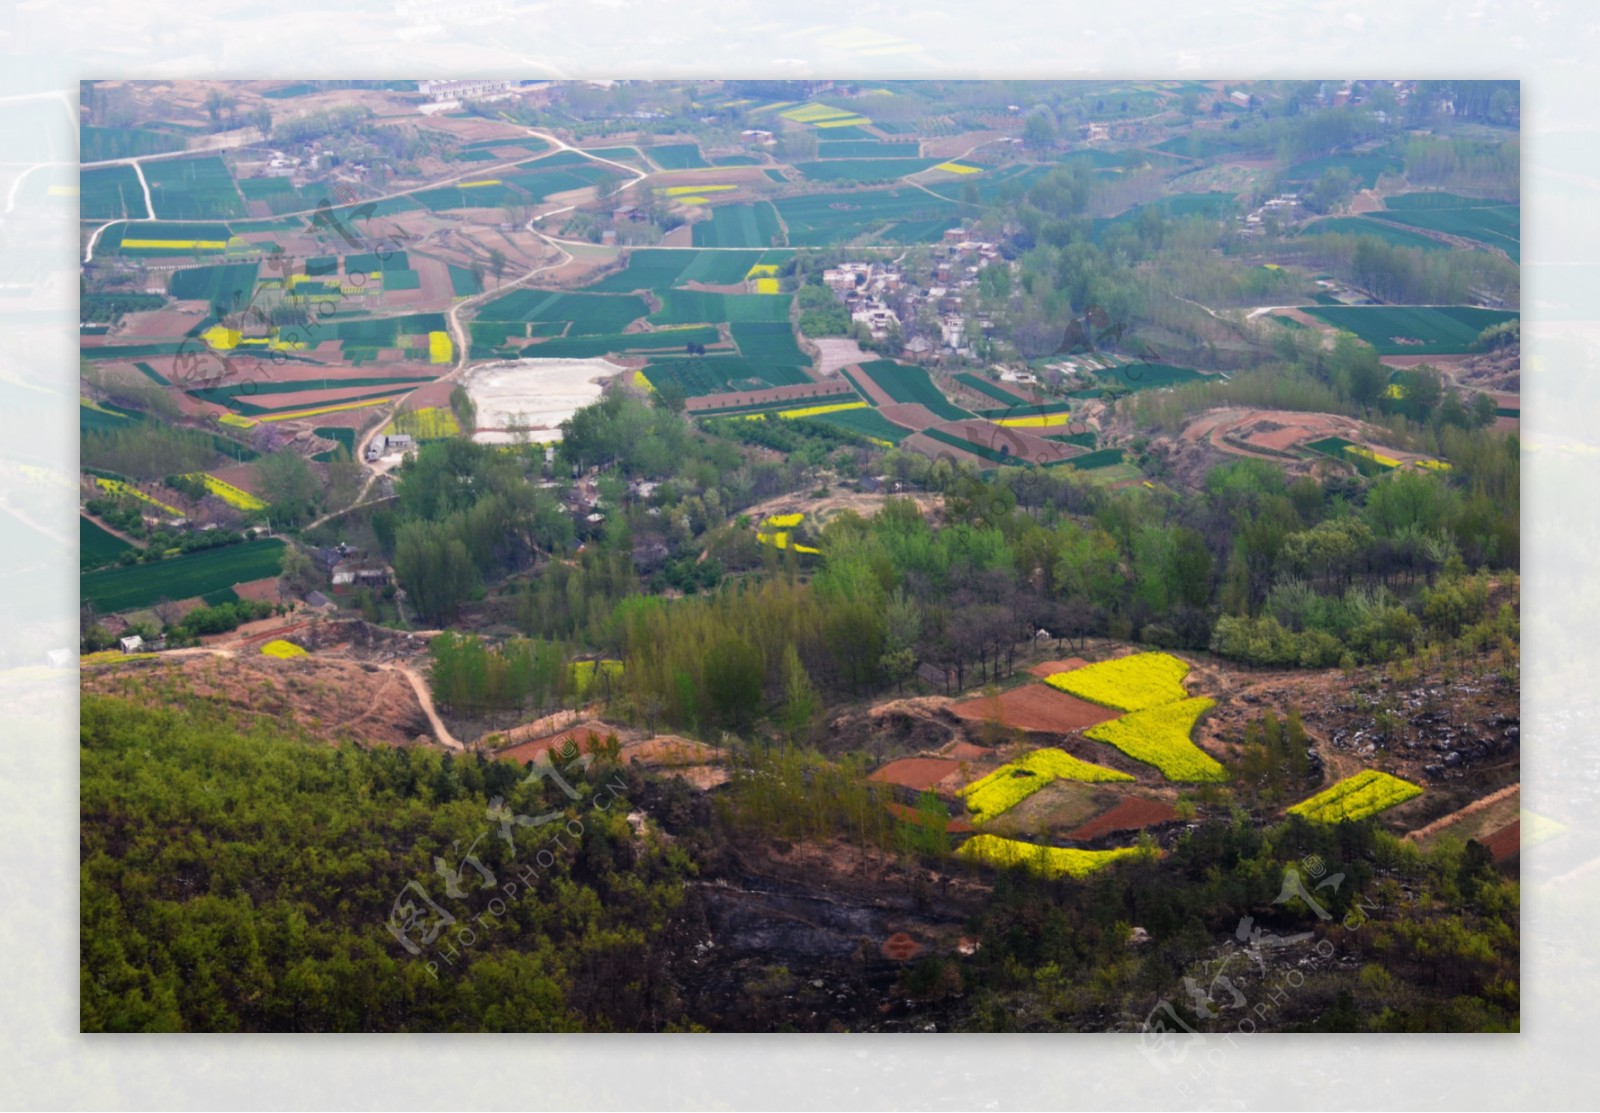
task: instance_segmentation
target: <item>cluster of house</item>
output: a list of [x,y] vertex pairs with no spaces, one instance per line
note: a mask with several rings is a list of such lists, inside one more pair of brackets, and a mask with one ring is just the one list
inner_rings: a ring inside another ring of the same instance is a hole
[[[904,327],[903,316],[914,315],[923,304],[932,309],[938,322],[939,338],[919,335],[909,338],[902,352],[904,358],[916,360],[947,352],[962,356],[971,356],[962,309],[962,294],[977,284],[979,271],[1002,258],[997,244],[973,239],[965,228],[946,231],[934,266],[934,283],[924,289],[909,282],[898,263],[889,262],[847,262],[824,271],[823,282],[848,309],[853,322],[864,324],[875,342]],[[986,321],[978,322],[986,330],[992,326]]]
[[417,447],[413,436],[402,434],[382,434],[374,437],[368,444],[366,451],[366,459],[372,463],[385,455],[412,451]]
[[367,557],[360,549],[341,543],[337,546],[313,549],[312,559],[321,570],[330,577],[334,592],[340,594],[356,586],[386,586],[390,581],[390,571],[380,558]]
[[1266,201],[1260,206],[1245,215],[1243,232],[1259,234],[1270,216],[1279,225],[1299,222],[1305,215],[1298,193],[1289,192],[1280,194]]

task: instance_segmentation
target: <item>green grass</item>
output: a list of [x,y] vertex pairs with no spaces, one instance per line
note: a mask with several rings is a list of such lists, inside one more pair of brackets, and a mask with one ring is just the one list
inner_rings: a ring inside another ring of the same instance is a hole
[[743,357],[756,362],[789,367],[809,367],[812,359],[800,349],[789,322],[737,322],[730,325],[731,336]]
[[809,180],[821,182],[848,181],[877,182],[894,180],[932,167],[942,160],[920,158],[885,157],[874,159],[847,159],[798,163],[793,166]]
[[519,289],[490,300],[478,310],[477,321],[569,321],[573,323],[567,334],[573,336],[621,333],[627,325],[648,313],[648,305],[638,296],[599,294],[586,292],[572,293]]
[[1455,209],[1481,207],[1494,207],[1514,205],[1515,201],[1482,199],[1441,191],[1419,191],[1388,196],[1383,200],[1387,209],[1393,211],[1409,211],[1439,209]]
[[81,357],[92,360],[113,359],[137,359],[150,356],[175,354],[184,348],[184,343],[179,341],[161,341],[148,343],[89,347],[81,347],[80,352]]
[[1080,470],[1092,470],[1110,467],[1121,464],[1123,459],[1123,450],[1119,448],[1109,448],[1096,451],[1064,461],[1058,464],[1068,464]]
[[695,223],[692,227],[693,245],[699,247],[738,247],[765,248],[773,245],[774,241],[782,242],[782,230],[774,206],[767,201],[748,204],[719,205],[712,208],[710,220]]
[[145,218],[149,215],[136,172],[130,165],[84,169],[79,176],[81,219]]
[[929,428],[921,431],[922,435],[979,457],[990,462],[997,463],[1012,464],[1016,462],[1014,458],[993,448],[937,428]]
[[420,275],[413,270],[384,271],[383,289],[387,291],[400,291],[420,289]]
[[858,409],[814,416],[803,420],[819,422],[855,433],[876,440],[898,444],[910,435],[909,431],[889,421],[874,409]]
[[144,155],[180,151],[186,147],[186,139],[182,136],[154,130],[129,127],[107,127],[92,125],[82,125],[79,130],[80,160],[85,163]]
[[1314,221],[1303,228],[1301,235],[1333,234],[1374,237],[1393,246],[1406,247],[1422,250],[1449,250],[1449,244],[1397,225],[1373,219],[1368,215],[1352,217],[1335,217]]
[[183,599],[279,574],[285,544],[279,539],[267,539],[192,553],[156,562],[91,572],[81,577],[81,597],[102,613],[113,613],[145,607],[161,601]]
[[1520,262],[1520,206],[1495,206],[1480,205],[1461,209],[1423,208],[1370,214],[1371,219],[1381,222],[1434,231],[1481,243],[1502,250],[1514,261]]
[[113,562],[124,552],[132,548],[129,544],[109,532],[96,523],[80,515],[79,519],[80,533],[80,571],[86,571],[104,566]]
[[434,381],[435,376],[413,376],[409,377],[347,378],[326,378],[310,380],[275,382],[259,382],[252,380],[227,386],[191,389],[185,392],[198,399],[222,405],[229,405],[241,398],[247,399],[322,390],[382,388],[396,386],[407,386]]
[[[689,343],[712,344],[718,340],[718,330],[713,326],[699,328],[681,329],[652,333],[590,335],[555,338],[526,348],[523,354],[530,358],[554,358],[583,359],[630,351],[683,351]],[[476,324],[473,333],[477,339]]]
[[[1459,354],[1468,352],[1472,343],[1483,329],[1518,318],[1519,313],[1468,307],[1343,306],[1313,306],[1304,310],[1338,329],[1351,332],[1371,345],[1381,355]],[[1421,343],[1399,343],[1396,338],[1407,338]]]
[[798,247],[830,246],[850,242],[871,234],[890,242],[908,242],[885,228],[891,223],[914,227],[914,242],[930,241],[959,222],[962,209],[955,203],[931,196],[921,189],[895,189],[814,194],[778,200],[775,206],[789,230],[789,244]]
[[355,452],[356,442],[355,430],[347,427],[315,427],[312,432],[317,436],[338,441],[352,458]]
[[774,182],[783,183],[787,183],[789,180],[780,169],[766,168],[763,173]]
[[936,386],[923,368],[887,360],[875,360],[860,363],[860,371],[888,394],[895,402],[919,404],[945,420],[959,420],[973,415],[949,402]]
[[640,290],[660,291],[671,287],[682,273],[698,257],[692,252],[672,249],[640,248],[631,251],[622,269],[612,273],[584,288],[584,292],[601,293],[625,293]]
[[208,155],[199,157],[146,162],[143,168],[157,216],[164,219],[195,220],[246,216],[244,205],[226,165],[218,155]]
[[172,272],[168,290],[174,298],[203,300],[213,304],[220,302],[242,305],[248,304],[257,276],[259,263],[220,264],[181,269]]
[[362,272],[366,273],[408,270],[410,265],[407,255],[404,251],[395,251],[380,255],[376,253],[364,253],[347,255],[343,261],[346,275]]
[[712,164],[717,167],[730,166],[749,166],[760,165],[761,160],[754,156],[737,154],[718,157],[711,160]]
[[[1023,404],[1022,398],[1012,393],[990,381],[974,374],[963,372],[952,376],[958,381],[1008,406]],[[1022,389],[1019,383],[1017,389]]]
[[648,318],[652,324],[659,325],[763,321],[788,321],[791,298],[787,296],[722,294],[680,289],[664,291],[662,309]]
[[123,428],[141,418],[137,416],[103,412],[80,404],[80,433],[103,432]]
[[818,142],[818,158],[823,159],[917,159],[920,155],[920,144],[916,142],[902,142],[854,139],[824,140]]
[[645,156],[664,170],[675,170],[704,168],[710,165],[702,156],[698,145],[693,143],[653,146],[644,149]]
[[[680,386],[688,398],[744,390],[754,390],[787,385],[802,385],[812,381],[797,368],[755,361],[739,356],[713,356],[661,358],[652,361],[643,371],[653,386],[660,387],[663,383],[672,382]],[[814,404],[807,401],[793,402],[795,407]],[[779,408],[769,405],[765,409]]]
[[1343,169],[1349,172],[1353,181],[1363,188],[1372,188],[1381,174],[1387,172],[1399,172],[1403,164],[1401,159],[1390,155],[1371,154],[1367,155],[1338,155],[1306,160],[1289,166],[1282,176],[1286,182],[1313,182],[1331,169]]
[[458,297],[472,296],[482,292],[482,279],[470,269],[448,264],[448,268],[452,284],[453,294]]
[[184,221],[155,224],[124,223],[108,227],[97,242],[96,255],[124,255],[130,257],[166,257],[220,253],[223,249],[122,247],[124,239],[178,242],[193,241],[227,241],[232,233],[225,223]]
[[737,285],[742,283],[752,266],[757,264],[764,253],[759,248],[748,251],[708,251],[697,254],[678,276],[676,282],[680,284],[686,284],[692,281],[712,285]]

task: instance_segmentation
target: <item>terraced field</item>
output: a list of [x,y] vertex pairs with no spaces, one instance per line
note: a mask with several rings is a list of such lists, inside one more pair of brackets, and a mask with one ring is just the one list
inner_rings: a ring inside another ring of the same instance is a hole
[[1474,340],[1483,329],[1518,318],[1517,312],[1458,306],[1435,307],[1381,306],[1310,306],[1303,310],[1338,329],[1351,332],[1371,345],[1380,355],[1462,354],[1469,351]]

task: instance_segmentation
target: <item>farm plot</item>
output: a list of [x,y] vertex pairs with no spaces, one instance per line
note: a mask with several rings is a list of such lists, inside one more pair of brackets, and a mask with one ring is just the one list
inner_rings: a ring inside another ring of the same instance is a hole
[[80,219],[113,219],[127,217],[141,219],[149,216],[136,172],[131,166],[119,165],[106,167],[81,170],[79,182]]
[[1200,715],[1214,706],[1216,701],[1203,697],[1174,702],[1133,712],[1115,720],[1098,725],[1085,732],[1085,737],[1114,746],[1129,758],[1156,767],[1167,780],[1175,782],[1218,782],[1226,779],[1226,769],[1191,740],[1191,732]]
[[649,317],[650,323],[659,326],[727,322],[788,322],[791,298],[760,295],[723,294],[694,290],[672,289],[663,293],[661,310]]
[[790,246],[815,247],[846,243],[876,231],[880,239],[893,242],[906,242],[900,234],[910,235],[916,240],[934,240],[946,229],[957,224],[961,217],[960,206],[917,189],[889,189],[843,193],[827,193],[780,199],[775,206],[788,229]]
[[[1031,399],[976,375],[966,372],[961,372],[953,376],[957,381],[1007,406],[1023,405],[1031,403]],[[1015,389],[1021,391],[1020,386]]]
[[170,220],[198,220],[247,216],[243,201],[225,164],[219,156],[211,156],[155,161],[144,164],[144,173],[157,217]]
[[995,866],[1028,868],[1050,879],[1065,876],[1081,879],[1119,860],[1143,857],[1151,852],[1135,847],[1097,851],[1052,847],[980,833],[968,840],[955,852],[958,857]]
[[460,267],[453,264],[447,264],[454,298],[461,298],[473,296],[482,292],[483,288],[483,282],[482,275],[467,268]]
[[988,204],[1003,197],[1020,195],[1039,179],[1052,172],[1053,167],[1041,165],[1013,165],[985,173],[981,177],[967,176],[928,185],[930,191],[953,201],[964,201],[974,194],[980,203]]
[[480,308],[477,319],[481,321],[532,322],[571,321],[568,335],[577,336],[621,333],[625,327],[648,312],[648,306],[638,296],[556,292],[539,290],[516,290],[491,300]]
[[711,219],[692,225],[692,241],[694,246],[726,248],[731,247],[765,248],[783,242],[783,233],[778,214],[772,203],[763,201],[754,203],[713,206]]
[[996,696],[971,699],[953,705],[950,710],[964,720],[971,722],[995,722],[1007,728],[1046,733],[1075,733],[1117,717],[1118,712],[1076,697],[1042,684],[1028,684]]
[[920,143],[913,141],[883,141],[867,139],[837,139],[830,138],[820,140],[818,144],[818,158],[823,160],[842,159],[917,159],[920,155]]
[[818,415],[808,419],[820,422],[855,433],[882,446],[890,446],[898,444],[910,435],[909,431],[891,423],[874,409],[856,409]]
[[718,330],[712,326],[695,328],[675,329],[652,332],[601,334],[553,338],[527,348],[525,354],[530,357],[546,358],[587,359],[609,354],[625,354],[630,352],[655,353],[685,348],[690,343],[711,345],[719,342]]
[[1163,802],[1142,798],[1128,797],[1112,808],[1068,833],[1066,837],[1074,841],[1091,841],[1119,831],[1140,830],[1178,820],[1180,816],[1176,809]]
[[736,285],[744,282],[751,268],[758,264],[763,252],[759,250],[745,251],[707,251],[692,255],[692,260],[679,275],[677,281],[683,283],[698,282],[708,285]]
[[962,789],[961,796],[976,825],[982,824],[1006,812],[1034,793],[1059,779],[1090,783],[1133,781],[1133,777],[1126,773],[1082,761],[1061,750],[1041,749],[1031,752],[1019,760],[1002,766]]
[[104,566],[113,562],[124,553],[134,548],[126,542],[109,532],[92,520],[79,515],[80,535],[80,571],[86,571]]
[[798,163],[792,166],[809,180],[823,182],[843,181],[876,182],[894,180],[930,168],[938,163],[936,159],[890,157],[873,159],[844,159]]
[[174,270],[169,281],[169,291],[174,298],[189,300],[203,300],[213,304],[248,303],[256,281],[259,265],[252,263],[221,264]]
[[122,255],[131,257],[205,254],[227,251],[232,234],[227,224],[206,222],[174,221],[156,225],[120,224],[109,226],[100,238],[96,251],[109,255]]
[[1388,196],[1384,200],[1385,208],[1391,211],[1410,211],[1440,209],[1460,209],[1482,207],[1501,207],[1515,205],[1515,201],[1508,199],[1482,199],[1441,191],[1419,191]]
[[[1081,471],[1087,471],[1115,467],[1122,464],[1124,454],[1122,448],[1106,448],[1056,462],[1069,465]],[[1074,443],[1068,438],[1059,438],[1065,443]]]
[[1442,233],[1500,249],[1514,261],[1520,262],[1520,206],[1487,207],[1486,205],[1459,209],[1430,208],[1370,213],[1370,219]]
[[1135,654],[1086,666],[1050,676],[1046,680],[1052,687],[1100,705],[1131,712],[1177,702],[1188,698],[1181,682],[1190,670],[1189,663],[1165,653],[1149,652]]
[[741,354],[746,358],[755,362],[790,367],[810,367],[812,358],[802,351],[788,322],[764,322],[742,321],[730,324],[730,333]]
[[949,402],[934,384],[926,371],[919,366],[902,364],[889,360],[872,360],[857,365],[860,372],[895,402],[919,404],[944,420],[957,420],[973,416]]
[[1378,306],[1307,306],[1303,311],[1341,330],[1352,332],[1381,355],[1430,355],[1467,353],[1481,330],[1520,317],[1517,312],[1464,307]]
[[681,250],[644,248],[633,250],[628,256],[624,267],[583,288],[586,293],[629,293],[641,290],[664,290],[671,287],[688,266],[697,259],[695,253]]
[[781,386],[808,385],[812,382],[797,368],[752,361],[740,356],[709,356],[665,359],[658,358],[645,367],[643,372],[647,380],[656,387],[668,382],[678,385],[689,398],[741,391],[749,391]]
[[183,136],[155,130],[126,127],[106,127],[86,124],[79,127],[80,157],[81,162],[93,162],[180,151],[186,147],[187,141]]
[[1402,779],[1376,770],[1367,770],[1343,780],[1331,787],[1287,809],[1289,814],[1300,816],[1314,822],[1331,823],[1359,820],[1400,804],[1421,794],[1423,790],[1418,786]]
[[1304,226],[1300,234],[1305,235],[1331,234],[1373,237],[1394,246],[1415,248],[1421,250],[1449,250],[1451,245],[1443,241],[1399,225],[1373,219],[1371,213],[1352,217],[1336,217],[1317,220]]
[[192,553],[156,562],[108,569],[86,574],[81,579],[81,596],[103,613],[114,613],[148,606],[164,599],[179,600],[280,574],[284,543],[277,539],[267,539]]
[[648,159],[664,170],[677,170],[705,168],[710,165],[702,156],[699,146],[695,143],[681,143],[655,146],[644,148],[644,153]]

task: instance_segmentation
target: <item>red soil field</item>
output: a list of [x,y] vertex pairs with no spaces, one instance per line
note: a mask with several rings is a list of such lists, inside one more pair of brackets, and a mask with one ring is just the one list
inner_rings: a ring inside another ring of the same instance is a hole
[[868,780],[898,785],[920,791],[930,789],[960,772],[961,762],[947,759],[918,757],[901,759],[886,764],[868,776]]
[[261,494],[255,465],[247,463],[209,470],[208,474],[257,496]]
[[120,343],[132,337],[144,338],[181,337],[193,326],[206,318],[207,314],[203,311],[191,312],[175,309],[164,309],[148,312],[130,313],[123,318],[122,325],[116,331],[116,337],[111,343]]
[[923,946],[904,932],[899,932],[890,936],[881,946],[881,952],[885,958],[895,961],[907,961],[915,957],[923,951]]
[[1064,660],[1046,661],[1027,667],[1024,671],[1041,678],[1046,678],[1057,673],[1066,672],[1083,667],[1088,664],[1083,658],[1073,657]]
[[884,417],[895,424],[914,432],[918,432],[941,424],[942,419],[924,406],[914,403],[891,403],[880,405],[879,411]]
[[993,757],[996,751],[992,748],[975,744],[962,740],[958,740],[945,747],[941,752],[943,756],[960,761],[984,761]]
[[1520,819],[1511,822],[1483,840],[1483,844],[1491,853],[1494,861],[1498,863],[1518,854],[1520,850]]
[[1066,734],[1076,732],[1119,717],[1122,712],[1092,704],[1043,684],[1029,684],[994,697],[983,697],[952,705],[951,710],[967,722],[984,722],[994,719],[1007,727],[1031,731]]
[[992,463],[983,459],[975,454],[934,439],[921,433],[916,433],[901,442],[901,447],[909,451],[914,451],[931,458],[946,458],[955,463],[968,463],[981,470],[992,467]]
[[1138,798],[1127,798],[1115,806],[1069,833],[1066,838],[1077,841],[1090,841],[1116,831],[1135,830],[1173,821],[1179,818],[1175,809],[1162,802]]
[[283,602],[279,589],[279,580],[275,578],[265,578],[233,586],[233,590],[239,599],[277,604]]

